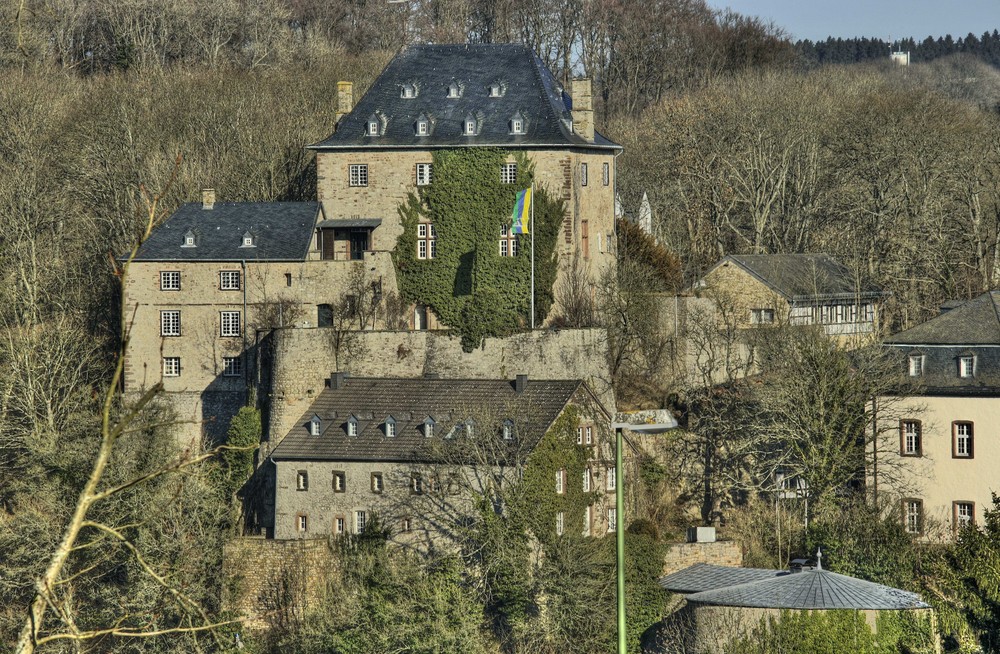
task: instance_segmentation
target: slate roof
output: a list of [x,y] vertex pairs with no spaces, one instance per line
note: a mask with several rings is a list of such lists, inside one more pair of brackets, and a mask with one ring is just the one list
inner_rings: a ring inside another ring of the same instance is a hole
[[868,282],[859,287],[852,272],[827,254],[764,254],[760,255],[729,255],[713,267],[709,272],[732,261],[791,302],[807,304],[819,300],[832,300],[877,299],[886,295],[881,288]]
[[767,579],[791,573],[784,571],[767,569],[721,566],[703,563],[699,563],[661,578],[658,583],[666,590],[677,593],[695,593]]
[[[325,388],[270,455],[275,460],[429,461],[435,458],[431,448],[443,444],[452,430],[456,428],[455,441],[463,424],[471,416],[496,416],[497,424],[490,427],[499,429],[500,421],[508,418],[514,421],[516,451],[526,454],[535,446],[577,391],[585,386],[581,380],[528,380],[522,393],[516,394],[511,380],[475,379],[355,378],[347,379],[339,389]],[[309,435],[309,422],[315,414],[322,418],[320,436]],[[384,432],[384,422],[389,415],[396,421],[396,436],[388,437]],[[424,420],[429,416],[435,421],[434,436],[426,438],[423,429]],[[358,435],[347,437],[347,422],[353,415],[358,421]]]
[[[572,131],[571,100],[542,62],[528,46],[511,44],[478,45],[416,45],[407,47],[391,61],[351,112],[341,120],[334,134],[310,147],[317,150],[404,147],[427,149],[478,146],[524,147],[547,146],[621,149],[618,145],[596,133],[592,143]],[[471,114],[482,125],[477,136],[463,135],[464,122]],[[369,117],[377,116],[385,128],[379,136],[367,136],[366,129]],[[415,123],[423,115],[431,120],[430,134],[416,136]],[[510,120],[519,112],[524,121],[524,134],[511,134]],[[401,98],[402,84],[416,84],[418,94],[412,98]],[[459,98],[448,98],[448,86],[456,80],[463,89]],[[489,97],[489,87],[499,81],[504,90],[502,97]]]
[[[321,209],[320,204],[315,202],[216,203],[211,210],[203,209],[201,203],[184,204],[162,224],[157,227],[139,249],[136,261],[300,261],[305,259]],[[190,231],[196,235],[196,247],[182,247],[185,235]],[[255,247],[242,247],[243,235],[248,232],[254,237]]]
[[[905,375],[908,371],[908,357],[914,354],[923,355],[923,375],[907,379],[915,383],[915,387],[907,390],[907,394],[975,396],[1000,396],[1000,292],[987,292],[971,300],[950,308],[941,314],[925,322],[886,338],[883,343],[891,348],[898,359],[898,370]],[[975,356],[974,373],[972,377],[959,377],[959,357],[967,355]]]
[[761,580],[695,593],[686,597],[688,602],[708,605],[742,607],[786,609],[818,609],[897,610],[930,608],[917,594],[821,569],[813,569],[796,573],[784,574]]

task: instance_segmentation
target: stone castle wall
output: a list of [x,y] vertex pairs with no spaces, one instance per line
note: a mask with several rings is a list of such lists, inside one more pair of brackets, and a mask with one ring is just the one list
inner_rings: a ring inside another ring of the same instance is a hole
[[722,566],[738,567],[742,566],[743,558],[742,547],[738,542],[734,541],[721,540],[716,542],[688,543],[673,544],[668,546],[664,558],[662,575],[668,575],[696,564],[703,563]]

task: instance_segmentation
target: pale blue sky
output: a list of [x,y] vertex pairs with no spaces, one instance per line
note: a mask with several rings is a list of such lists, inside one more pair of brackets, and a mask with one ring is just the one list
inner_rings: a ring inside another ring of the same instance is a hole
[[872,37],[896,39],[911,36],[919,40],[929,35],[942,36],[949,34],[956,38],[972,32],[978,36],[985,32],[1000,28],[1000,0],[840,0],[835,2],[828,0],[708,0],[709,5],[718,8],[730,7],[737,12],[770,20],[791,33],[793,39],[824,39],[828,36],[839,37]]

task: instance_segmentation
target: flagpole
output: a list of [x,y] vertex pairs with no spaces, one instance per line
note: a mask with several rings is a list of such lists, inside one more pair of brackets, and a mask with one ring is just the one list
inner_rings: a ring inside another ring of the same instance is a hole
[[534,209],[535,203],[533,181],[530,192],[531,196],[530,209],[530,231],[531,247],[530,264],[531,268],[530,287],[530,326],[533,331],[535,327],[535,287],[534,240],[535,229],[534,218]]

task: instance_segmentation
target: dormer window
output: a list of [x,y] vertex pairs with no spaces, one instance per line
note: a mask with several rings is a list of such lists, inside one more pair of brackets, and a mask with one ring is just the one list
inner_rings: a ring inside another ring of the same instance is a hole
[[524,125],[524,120],[518,117],[516,117],[511,120],[511,134],[525,134]]
[[449,98],[460,98],[462,93],[462,87],[458,82],[453,80],[449,86],[447,96]]
[[473,420],[470,418],[465,421],[464,426],[464,430],[466,438],[470,438],[474,437],[475,425]]
[[249,232],[245,232],[242,238],[242,242],[241,247],[256,247],[254,236]]
[[401,88],[401,97],[409,99],[417,97],[417,88],[415,84],[409,83],[407,84],[403,84]]
[[196,247],[196,237],[193,231],[189,230],[184,234],[183,240],[182,247]]
[[425,136],[430,133],[431,125],[429,118],[425,114],[421,114],[418,118],[415,125],[415,132],[417,136]]
[[508,441],[513,439],[514,433],[514,422],[510,419],[505,419],[503,423],[502,430],[503,439]]
[[924,355],[917,353],[908,356],[909,372],[909,376],[914,377],[918,377],[923,375],[924,363]]
[[505,90],[505,86],[502,82],[496,81],[491,84],[489,88],[489,97],[503,97]]
[[467,136],[472,136],[476,135],[478,128],[478,122],[475,116],[467,116],[464,122],[464,127],[463,134]]
[[426,438],[431,438],[434,434],[434,429],[436,423],[432,416],[427,416],[423,422],[423,428],[424,434]]
[[391,438],[396,437],[396,421],[391,415],[386,418],[384,425],[384,430],[386,437]]
[[348,418],[346,425],[347,427],[347,435],[350,437],[354,437],[358,435],[359,429],[359,421],[356,416],[352,415]]
[[374,114],[369,117],[367,122],[366,133],[369,136],[380,136],[383,132],[383,122],[379,115]]
[[975,356],[971,354],[965,354],[960,356],[958,360],[959,368],[958,372],[960,377],[965,378],[970,378],[974,376],[975,360]]
[[311,419],[309,423],[309,431],[310,435],[315,436],[319,436],[321,432],[321,419],[318,415],[314,415]]

